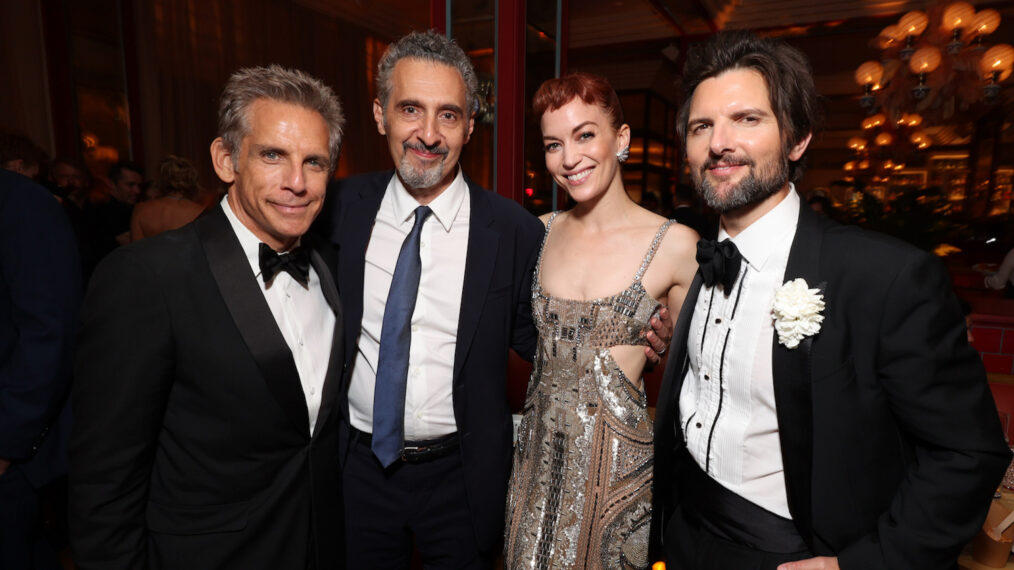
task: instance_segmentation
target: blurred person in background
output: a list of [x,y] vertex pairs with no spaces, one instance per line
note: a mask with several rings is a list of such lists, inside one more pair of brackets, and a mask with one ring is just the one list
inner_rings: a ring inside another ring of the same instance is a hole
[[158,176],[152,185],[152,192],[156,197],[139,203],[134,207],[130,227],[130,242],[184,226],[195,218],[205,209],[199,201],[201,189],[198,183],[199,175],[192,163],[185,158],[172,155],[168,155],[159,163]]

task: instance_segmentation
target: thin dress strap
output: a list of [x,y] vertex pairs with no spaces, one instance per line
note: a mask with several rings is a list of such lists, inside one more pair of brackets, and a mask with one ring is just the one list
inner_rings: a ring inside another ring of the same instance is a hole
[[[647,253],[642,263],[635,276],[634,281],[640,282],[645,272],[653,258],[662,239],[667,230],[674,221],[675,220],[666,220],[660,227],[656,233]],[[547,227],[547,234],[548,232],[548,225]]]
[[553,222],[559,213],[559,211],[553,211],[548,219],[542,243],[540,248],[535,270],[534,282],[540,291],[542,290],[541,279],[541,272],[542,262],[545,246],[548,241],[549,235]]

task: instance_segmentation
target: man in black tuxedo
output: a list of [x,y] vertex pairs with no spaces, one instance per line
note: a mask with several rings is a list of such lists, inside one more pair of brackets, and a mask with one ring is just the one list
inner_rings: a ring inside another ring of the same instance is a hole
[[678,125],[695,185],[711,207],[722,214],[717,244],[702,239],[697,259],[702,266],[678,319],[656,415],[655,546],[662,545],[669,569],[755,568],[789,570],[840,568],[848,570],[954,568],[959,551],[981,526],[990,497],[1010,460],[978,355],[967,343],[962,314],[942,265],[930,255],[886,236],[835,224],[806,208],[790,181],[799,179],[804,152],[818,124],[817,99],[808,63],[801,53],[779,41],[741,34],[720,34],[689,55]]
[[342,315],[333,273],[334,256],[302,237],[321,208],[329,176],[337,163],[343,121],[340,105],[332,90],[303,72],[273,66],[240,70],[231,77],[220,100],[219,135],[211,145],[212,165],[229,190],[218,206],[183,228],[118,249],[98,267],[86,295],[73,395],[75,426],[71,444],[71,539],[78,568],[247,569],[326,569],[342,567],[342,512],[338,479],[336,406],[342,363]]
[[[408,568],[414,543],[427,568],[490,568],[501,541],[512,448],[512,420],[506,396],[508,349],[531,361],[537,340],[530,307],[532,271],[544,227],[518,204],[480,187],[463,175],[457,160],[472,131],[477,89],[476,75],[465,53],[449,39],[431,32],[412,33],[392,45],[379,63],[374,116],[380,134],[385,135],[397,170],[350,177],[333,187],[322,228],[339,247],[338,275],[345,308],[345,351],[349,363],[340,411],[343,416],[342,458],[349,568]],[[415,274],[411,288],[402,288],[405,267]],[[387,336],[396,327],[405,333],[400,341]],[[668,337],[666,323],[655,323],[657,331]],[[667,345],[649,333],[659,352]]]
[[59,568],[53,545],[47,545],[40,531],[40,489],[64,476],[67,469],[67,439],[71,425],[67,397],[71,379],[71,364],[81,296],[81,279],[77,249],[70,226],[59,204],[49,191],[14,171],[0,168],[0,568]]

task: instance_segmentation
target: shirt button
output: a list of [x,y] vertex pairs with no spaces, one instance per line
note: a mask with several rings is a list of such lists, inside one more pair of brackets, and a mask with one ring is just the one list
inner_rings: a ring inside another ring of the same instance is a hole
[[420,370],[418,367],[414,367],[412,371],[413,376],[419,376],[420,372]]
[[703,425],[699,422],[698,422],[694,425],[696,425],[696,428],[701,428],[702,426]]
[[301,338],[300,337],[297,341],[299,346],[304,346],[304,340]]
[[715,324],[720,324],[722,322],[720,317],[715,319]]
[[312,396],[316,394],[316,388],[312,386],[311,386],[309,390],[309,394]]
[[417,325],[412,325],[411,328],[411,332],[416,333],[414,332],[418,332],[419,328],[419,326]]
[[710,376],[706,374],[703,376],[704,380],[710,380]]

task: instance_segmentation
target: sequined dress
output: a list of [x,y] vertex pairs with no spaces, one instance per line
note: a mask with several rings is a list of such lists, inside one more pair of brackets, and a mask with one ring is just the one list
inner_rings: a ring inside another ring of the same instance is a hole
[[[616,295],[588,301],[567,300],[546,295],[541,284],[542,251],[533,281],[533,316],[539,332],[539,345],[528,390],[511,479],[506,522],[505,569],[640,569],[648,567],[648,540],[651,512],[651,482],[653,463],[653,432],[643,388],[626,377],[612,357],[610,346],[647,344],[643,336],[660,304],[645,291],[641,279],[671,222],[665,222],[658,231],[631,285]],[[555,212],[548,222],[543,250],[556,216]]]

